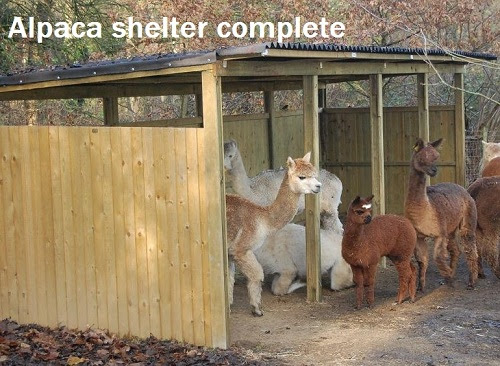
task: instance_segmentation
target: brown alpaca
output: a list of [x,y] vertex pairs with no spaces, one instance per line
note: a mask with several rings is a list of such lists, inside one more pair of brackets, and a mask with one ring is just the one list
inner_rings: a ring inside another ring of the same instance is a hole
[[247,287],[253,314],[261,317],[263,314],[260,308],[261,296],[261,283],[264,278],[263,268],[258,262],[253,252],[263,244],[267,237],[282,228],[292,220],[297,213],[299,201],[302,194],[319,193],[322,184],[317,180],[317,171],[310,162],[310,153],[306,153],[305,158],[292,160],[289,156],[287,163],[287,172],[283,179],[275,201],[270,206],[260,206],[240,196],[226,195],[226,209],[228,248],[230,266],[229,279],[229,291],[230,303],[232,303],[233,295],[235,263],[247,279]]
[[485,166],[481,174],[482,177],[485,177],[500,176],[500,157],[496,157],[489,161]]
[[479,276],[484,278],[484,272],[482,266],[482,258],[484,258],[498,278],[500,278],[500,258],[499,254],[500,238],[500,176],[479,178],[469,187],[468,191],[476,203],[477,211],[477,227],[476,232],[477,248],[479,256],[478,262],[479,270]]
[[416,269],[411,262],[416,243],[416,232],[408,219],[395,215],[382,215],[371,219],[372,196],[365,198],[356,197],[351,203],[348,210],[342,243],[342,256],[351,266],[353,273],[353,278],[356,285],[356,308],[360,308],[363,301],[363,291],[366,291],[366,300],[370,307],[374,301],[374,290],[375,276],[379,260],[383,256],[387,256],[395,265],[399,275],[399,288],[396,303],[401,304],[409,292],[410,299],[414,302],[416,291]]
[[[442,143],[442,139],[426,144],[419,137],[414,147],[414,152],[410,164],[409,187],[405,204],[405,216],[411,221],[417,232],[417,244],[415,253],[419,266],[419,287],[423,292],[425,288],[425,277],[428,264],[428,249],[424,238],[429,237],[434,238],[434,258],[438,268],[445,281],[451,285],[457,267],[460,251],[456,241],[456,234],[460,234],[470,273],[467,287],[472,288],[477,278],[478,273],[475,234],[477,217],[476,208],[474,201],[464,188],[454,183],[441,183],[426,187],[426,174],[432,177],[437,174],[436,162],[439,157],[439,153],[436,149]],[[450,253],[450,265],[446,262]]]

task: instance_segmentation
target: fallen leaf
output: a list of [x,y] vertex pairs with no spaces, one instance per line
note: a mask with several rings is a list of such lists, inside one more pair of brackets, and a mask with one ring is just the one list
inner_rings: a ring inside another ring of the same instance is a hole
[[72,366],[77,365],[86,361],[86,359],[74,356],[70,356],[67,361],[67,365],[70,366]]

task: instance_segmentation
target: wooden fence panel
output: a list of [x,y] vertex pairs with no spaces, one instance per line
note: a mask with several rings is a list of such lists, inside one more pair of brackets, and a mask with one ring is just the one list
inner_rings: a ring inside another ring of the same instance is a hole
[[203,195],[210,195],[211,185],[204,181],[204,129],[146,128],[37,127],[0,127],[0,315],[25,323],[32,322],[50,326],[64,324],[73,328],[98,327],[122,334],[171,338],[202,345],[211,345],[212,339],[225,339],[226,333],[215,335],[209,326],[222,324],[220,319],[211,319],[215,309],[210,292],[220,293],[220,289],[210,289],[211,276],[220,277],[224,270],[224,258],[212,255],[220,244],[206,241],[221,229],[214,230],[204,223],[207,216],[221,215],[220,206],[212,205],[210,209]]

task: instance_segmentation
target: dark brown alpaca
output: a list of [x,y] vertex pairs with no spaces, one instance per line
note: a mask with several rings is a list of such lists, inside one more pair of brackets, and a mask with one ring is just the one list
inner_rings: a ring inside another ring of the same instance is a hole
[[[469,275],[468,288],[473,287],[478,275],[476,242],[475,233],[477,217],[476,208],[474,201],[464,188],[454,183],[441,183],[426,187],[426,174],[432,177],[437,174],[436,162],[440,155],[437,149],[441,143],[442,139],[426,144],[419,137],[414,147],[414,152],[410,164],[409,188],[405,205],[405,216],[411,221],[417,232],[417,245],[415,253],[419,266],[420,290],[425,291],[425,277],[428,264],[428,249],[424,238],[429,237],[434,238],[434,258],[438,268],[445,281],[451,285],[457,267],[460,251],[456,241],[456,234],[460,234],[470,273]],[[450,264],[446,261],[450,254]]]
[[363,291],[366,291],[366,299],[369,306],[374,302],[374,289],[375,277],[379,260],[383,256],[387,256],[395,265],[399,275],[399,288],[397,298],[397,304],[401,303],[409,293],[410,299],[414,302],[416,291],[416,269],[411,262],[411,258],[414,252],[416,243],[416,233],[411,223],[404,217],[393,215],[385,215],[377,216],[372,220],[371,211],[373,195],[366,198],[356,197],[351,203],[348,210],[342,243],[342,256],[351,266],[353,273],[353,278],[356,285],[356,308],[360,308],[363,301]]
[[478,262],[479,270],[479,276],[484,278],[484,274],[482,266],[482,258],[484,258],[498,278],[500,278],[500,258],[499,254],[500,238],[500,176],[479,178],[469,187],[468,191],[475,201],[477,209],[477,227],[476,232],[477,248],[479,256]]
[[482,172],[482,177],[485,177],[500,176],[500,157],[496,157],[489,161],[485,166]]

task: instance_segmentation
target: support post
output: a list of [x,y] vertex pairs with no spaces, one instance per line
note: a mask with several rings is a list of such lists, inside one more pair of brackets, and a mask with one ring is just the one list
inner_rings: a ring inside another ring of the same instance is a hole
[[[322,300],[321,274],[321,257],[320,234],[320,216],[319,195],[308,194],[305,198],[306,224],[307,291],[307,300],[313,302],[318,302]],[[311,161],[319,171],[319,131],[318,108],[318,75],[303,76],[303,110],[304,144],[305,152],[311,151]]]
[[107,126],[114,126],[118,125],[119,121],[118,108],[118,98],[116,97],[106,97],[104,98],[103,98],[104,120],[104,124]]
[[[425,140],[425,142],[429,142],[430,138],[429,115],[428,90],[428,73],[423,73],[421,74],[417,74],[417,89],[418,111],[418,123],[419,137]],[[426,175],[426,184],[429,185],[430,183],[430,177]]]
[[210,286],[210,303],[205,305],[210,307],[210,319],[208,319],[207,330],[211,335],[211,347],[227,348],[229,344],[229,318],[228,281],[227,239],[226,228],[225,195],[223,167],[223,138],[221,78],[213,74],[212,70],[202,71],[203,118],[204,122],[202,147],[198,147],[203,151],[203,159],[206,190],[205,198],[206,202],[206,217],[207,237],[206,247],[208,251],[210,270],[208,274]]
[[457,184],[465,186],[466,182],[465,157],[465,131],[464,96],[464,75],[461,73],[454,73],[455,101],[455,133],[456,147],[455,162],[456,164],[455,169],[456,175],[455,179]]
[[274,137],[275,133],[275,116],[274,95],[274,91],[264,91],[264,109],[268,116],[267,130],[268,134],[268,139],[269,169],[276,169],[275,152],[275,145],[274,147],[275,139]]

